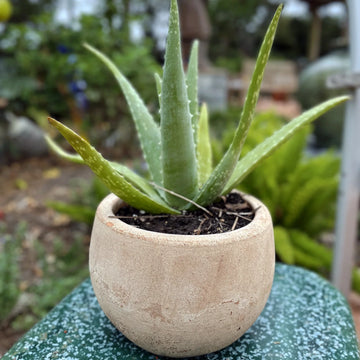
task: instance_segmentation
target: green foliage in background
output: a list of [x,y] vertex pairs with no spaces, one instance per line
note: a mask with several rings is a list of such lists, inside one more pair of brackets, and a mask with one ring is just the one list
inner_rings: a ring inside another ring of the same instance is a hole
[[[213,0],[208,2],[208,11],[213,31],[210,39],[209,50],[211,60],[218,66],[222,66],[231,72],[239,72],[241,68],[241,57],[255,57],[257,48],[261,43],[266,24],[269,20],[276,6],[274,1],[262,0],[226,0]],[[283,16],[278,28],[276,40],[273,50],[273,56],[297,61],[306,59],[308,54],[308,41],[311,29],[311,21],[310,17]],[[320,53],[324,55],[336,47],[336,41],[343,38],[345,30],[343,20],[337,18],[324,16],[321,20],[321,30]]]
[[[311,16],[305,17],[296,17],[290,16],[288,17],[284,17],[279,27],[277,39],[278,39],[275,50],[276,54],[288,59],[292,59],[296,61],[306,58],[308,54],[309,41],[303,41],[310,38],[311,26]],[[343,40],[345,28],[344,29],[345,23],[341,19],[329,16],[325,16],[321,18],[320,57],[338,47],[337,43],[339,40]]]
[[11,235],[7,233],[5,224],[0,223],[0,323],[7,317],[15,305],[20,295],[20,291],[19,287],[20,277],[19,251],[24,234],[26,230],[26,227],[24,223],[20,223],[17,228],[15,234]]
[[109,193],[105,185],[96,177],[94,177],[90,184],[83,183],[82,191],[76,191],[70,202],[64,202],[56,201],[48,202],[46,205],[58,212],[64,214],[68,216],[74,221],[82,222],[91,225],[94,219],[96,209],[101,200]]
[[[271,213],[274,225],[275,243],[277,257],[284,263],[298,265],[312,270],[326,276],[330,274],[332,262],[332,250],[318,241],[321,235],[334,229],[335,213],[339,178],[340,162],[340,157],[330,150],[318,155],[306,155],[307,138],[311,130],[308,126],[295,134],[292,139],[278,149],[270,158],[265,161],[243,180],[239,189],[255,196],[262,200]],[[256,115],[244,149],[245,154],[277,129],[283,126],[284,119],[271,112]],[[213,115],[212,121],[225,127],[225,132],[216,134],[218,139],[213,142],[214,153],[218,157],[223,152],[231,138],[231,131],[235,110]],[[353,288],[360,293],[360,273],[358,269],[353,269]]]
[[11,320],[11,327],[16,330],[22,331],[30,328],[44,316],[67,295],[88,276],[87,255],[82,238],[76,238],[71,246],[66,246],[63,239],[55,238],[53,246],[54,246],[53,253],[49,254],[44,246],[39,240],[35,239],[34,246],[37,260],[37,264],[43,275],[27,289],[28,296],[31,300],[24,311]]
[[[241,1],[235,0],[229,0],[225,1],[217,0],[209,1],[208,8],[209,16],[213,31],[210,41],[210,57],[218,64],[225,65],[228,70],[236,72],[240,70],[241,63],[235,60],[241,58],[241,54],[256,56],[256,51],[262,40],[263,34],[266,30],[265,24],[270,20],[271,16],[276,9],[276,5],[270,3],[266,0],[245,0]],[[251,32],[251,36],[249,36],[249,26],[252,22],[256,27],[261,37],[255,37],[255,28]],[[255,16],[260,12],[261,23],[258,23],[259,17]],[[238,62],[238,68],[235,67]]]
[[[54,238],[51,250],[36,238],[31,240],[31,248],[27,248],[34,256],[29,257],[33,263],[24,265],[25,269],[20,266],[20,259],[22,258],[25,244],[25,239],[30,236],[28,223],[23,222],[18,225],[14,234],[9,234],[4,223],[0,223],[0,324],[3,322],[10,325],[14,330],[27,330],[45,315],[77,285],[88,276],[87,255],[86,250],[87,246],[81,237],[75,238],[71,245],[66,245],[64,239]],[[20,289],[20,282],[24,280],[22,272],[35,267],[39,268],[39,275],[30,283],[28,288]],[[22,302],[20,311],[12,311],[20,298],[24,291],[26,300]]]
[[[288,228],[300,229],[312,236],[317,236],[323,231],[332,229],[333,225],[340,163],[339,157],[333,152],[329,151],[317,156],[305,156],[305,150],[310,127],[302,129],[257,168],[252,171],[242,182],[240,188],[247,193],[253,194],[264,202],[270,210],[275,225],[282,225]],[[256,115],[249,133],[248,138],[243,150],[245,154],[275,131],[283,126],[285,120],[271,112]],[[215,159],[220,156],[231,137],[231,125],[221,135],[221,140],[214,141],[213,145],[214,151]],[[232,123],[234,110],[229,111],[220,116],[221,124]],[[219,114],[214,114],[212,119],[218,123]]]
[[[38,262],[38,266],[42,269],[43,275],[40,281],[29,288],[28,291],[33,294],[34,300],[30,308],[30,312],[34,323],[47,314],[50,310],[82,281],[88,276],[87,255],[85,249],[85,245],[82,238],[75,238],[73,243],[69,246],[66,246],[63,239],[57,238],[54,239],[53,260],[49,262],[45,248],[38,240],[35,244]],[[20,318],[15,322],[15,326],[21,325]],[[28,316],[28,325],[30,325],[30,320]]]
[[135,44],[130,41],[127,34],[120,29],[110,29],[103,25],[105,20],[101,17],[88,15],[82,16],[79,27],[74,29],[53,22],[50,14],[45,13],[36,17],[33,23],[8,24],[0,42],[0,50],[4,54],[0,60],[0,69],[2,69],[2,85],[0,91],[0,96],[10,100],[9,108],[20,112],[25,113],[31,108],[46,109],[52,114],[62,119],[71,119],[78,123],[84,120],[93,127],[95,123],[105,126],[110,127],[116,122],[117,127],[121,116],[128,116],[128,111],[123,97],[119,93],[114,80],[110,73],[106,72],[99,66],[96,58],[90,56],[82,44],[87,41],[111,56],[115,64],[121,68],[126,76],[140,89],[147,103],[151,104],[157,101],[156,94],[149,90],[153,82],[152,73],[159,71],[160,67],[151,53],[153,46],[151,40],[145,39],[140,43]]
[[[260,198],[269,208],[275,225],[283,225],[288,228],[300,229],[311,236],[317,236],[323,231],[332,229],[335,209],[340,163],[340,158],[331,151],[315,156],[305,156],[306,143],[310,129],[304,128],[278,150],[259,167],[252,172],[240,185],[245,192],[253,194]],[[281,126],[284,121],[275,115],[264,113],[257,116],[246,146],[244,152],[250,151],[251,147],[265,138],[272,132]]]

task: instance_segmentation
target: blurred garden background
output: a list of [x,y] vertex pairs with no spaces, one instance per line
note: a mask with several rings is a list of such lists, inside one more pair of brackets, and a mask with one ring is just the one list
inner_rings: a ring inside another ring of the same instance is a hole
[[[119,88],[109,71],[82,46],[86,42],[96,47],[109,56],[133,84],[155,114],[158,110],[154,72],[161,73],[167,26],[169,1],[161,0],[0,0],[0,332],[0,356],[24,333],[88,275],[87,262],[91,225],[97,203],[108,193],[105,187],[84,167],[61,160],[49,150],[43,135],[47,133],[62,146],[70,151],[66,143],[46,125],[49,115],[71,126],[92,142],[109,159],[120,159],[139,172],[145,172],[129,111]],[[240,188],[262,199],[269,208],[274,220],[277,257],[280,261],[305,267],[328,277],[331,269],[336,204],[339,178],[344,107],[339,107],[317,121],[314,126],[304,129],[247,178]],[[264,81],[255,119],[248,138],[244,153],[303,110],[344,91],[327,89],[326,80],[329,76],[349,69],[347,8],[344,1],[318,0],[284,0],[285,7]],[[179,0],[183,38],[184,62],[186,67],[188,45],[195,38],[200,38],[199,100],[209,102],[214,162],[218,161],[231,140],[234,124],[238,119],[257,50],[279,0]],[[351,301],[354,311],[360,306],[355,294],[360,292],[360,273],[355,265],[353,273],[353,292]]]

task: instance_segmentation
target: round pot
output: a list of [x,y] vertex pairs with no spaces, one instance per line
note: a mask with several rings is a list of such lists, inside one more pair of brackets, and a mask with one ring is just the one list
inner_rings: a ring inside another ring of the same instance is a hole
[[117,219],[111,218],[123,202],[112,193],[102,201],[97,210],[91,237],[90,254],[90,274],[93,287],[101,308],[113,324],[129,339],[139,346],[154,354],[175,357],[196,356],[220,350],[237,340],[254,322],[263,310],[271,289],[275,265],[275,256],[273,232],[271,217],[266,206],[254,197],[246,195],[246,199],[256,211],[253,221],[241,229],[220,234],[204,235],[179,235],[159,233],[143,230],[129,225]]

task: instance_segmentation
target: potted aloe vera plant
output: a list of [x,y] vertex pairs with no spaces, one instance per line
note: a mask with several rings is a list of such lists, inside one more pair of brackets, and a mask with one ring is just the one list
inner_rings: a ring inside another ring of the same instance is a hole
[[[323,103],[294,119],[241,159],[240,154],[253,116],[266,63],[269,56],[282,7],[278,8],[263,41],[237,128],[230,147],[218,164],[212,168],[207,112],[205,104],[199,109],[197,94],[197,41],[193,46],[186,75],[182,63],[177,1],[171,0],[169,30],[162,78],[157,74],[156,82],[160,105],[160,125],[156,122],[133,87],[111,61],[103,54],[89,45],[84,45],[111,70],[124,93],[132,114],[150,175],[149,179],[142,178],[127,167],[104,159],[87,141],[56,120],[49,118],[50,123],[59,130],[79,155],[67,154],[48,138],[50,146],[62,156],[76,162],[87,164],[106,185],[112,193],[102,201],[98,207],[93,227],[90,249],[90,276],[95,293],[103,310],[111,321],[126,337],[145,349],[156,354],[177,357],[194,356],[219,350],[237,340],[254,322],[264,307],[271,289],[275,263],[272,221],[267,208],[258,200],[251,196],[231,191],[249,172],[304,125],[309,123],[332,107],[345,101],[348,97],[339,97]],[[195,219],[195,225],[190,234],[181,234],[185,218]],[[143,227],[160,223],[164,229],[158,231]],[[181,230],[168,230],[167,225],[175,222]],[[245,226],[239,228],[240,221],[245,221]]]

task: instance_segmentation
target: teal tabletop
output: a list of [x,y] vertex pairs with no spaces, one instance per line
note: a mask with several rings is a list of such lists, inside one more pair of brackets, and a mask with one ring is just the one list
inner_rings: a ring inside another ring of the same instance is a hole
[[[360,359],[356,334],[350,309],[344,297],[329,283],[314,273],[297,267],[277,264],[273,287],[265,309],[250,329],[238,340],[228,347],[220,351],[191,359],[226,360],[270,360],[281,359],[285,360],[304,359],[319,360]],[[69,360],[111,360],[166,359],[144,351],[125,338],[110,322],[103,313],[96,299],[89,278],[73,291],[42,320],[37,324],[4,355],[3,360],[50,360],[54,359]]]

